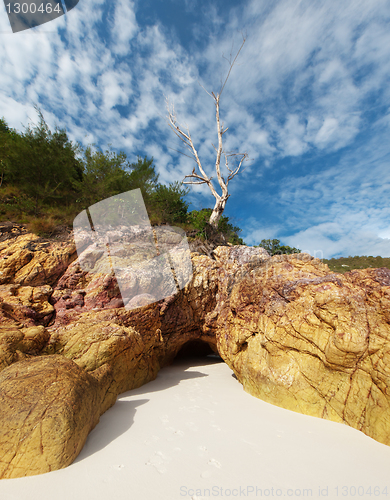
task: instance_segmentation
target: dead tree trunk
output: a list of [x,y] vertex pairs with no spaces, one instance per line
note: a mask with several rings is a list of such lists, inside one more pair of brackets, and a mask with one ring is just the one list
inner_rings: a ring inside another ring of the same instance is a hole
[[[173,131],[191,152],[190,158],[196,162],[197,167],[194,168],[191,174],[184,177],[187,181],[183,180],[183,184],[207,184],[216,201],[209,220],[210,225],[217,229],[219,220],[224,210],[229,197],[228,186],[230,180],[238,174],[244,161],[248,158],[248,153],[238,153],[225,151],[223,144],[223,136],[229,128],[225,128],[220,119],[220,98],[229,77],[232,69],[246,40],[245,37],[237,53],[234,58],[230,57],[229,62],[229,69],[226,77],[218,93],[210,92],[205,91],[213,98],[216,109],[216,119],[218,139],[218,143],[217,147],[213,145],[216,152],[215,171],[216,171],[218,183],[221,189],[221,194],[217,192],[212,182],[212,177],[207,175],[203,168],[196,149],[193,143],[188,127],[185,129],[178,123],[173,105],[171,107],[167,100],[168,122]],[[228,172],[226,180],[221,173],[221,160],[223,156],[225,160],[225,166]],[[235,160],[236,164],[234,168],[228,165],[231,160]]]

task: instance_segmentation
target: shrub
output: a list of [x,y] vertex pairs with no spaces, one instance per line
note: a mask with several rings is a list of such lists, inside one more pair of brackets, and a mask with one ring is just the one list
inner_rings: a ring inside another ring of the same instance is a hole
[[[193,228],[197,230],[196,236],[207,240],[209,231],[209,219],[213,209],[207,208],[197,211],[198,210],[191,211],[188,215],[188,222]],[[238,234],[241,230],[239,227],[235,226],[229,222],[229,217],[222,215],[218,223],[218,232],[223,235],[226,241],[232,244],[241,245],[245,244]]]
[[38,235],[39,236],[46,236],[50,237],[54,232],[59,222],[51,218],[45,218],[41,217],[39,218],[35,218],[29,222],[28,226],[29,230]]
[[302,251],[294,247],[284,246],[286,245],[280,245],[280,240],[276,239],[263,239],[260,244],[255,246],[264,248],[268,252],[269,252],[271,256],[274,255],[288,254],[299,253]]

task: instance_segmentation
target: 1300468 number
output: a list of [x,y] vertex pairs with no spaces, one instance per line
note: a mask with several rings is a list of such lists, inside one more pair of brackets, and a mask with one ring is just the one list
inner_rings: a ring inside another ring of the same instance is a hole
[[18,14],[22,13],[25,14],[29,13],[33,14],[37,12],[44,14],[45,13],[49,14],[55,12],[61,14],[62,12],[60,6],[60,2],[55,4],[54,9],[51,3],[47,3],[46,5],[42,3],[37,5],[36,3],[16,3],[12,5],[9,3],[5,5],[10,15],[11,13]]

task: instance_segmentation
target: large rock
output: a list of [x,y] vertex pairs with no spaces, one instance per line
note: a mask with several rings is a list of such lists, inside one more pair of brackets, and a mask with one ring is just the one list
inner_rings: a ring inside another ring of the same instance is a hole
[[0,445],[1,449],[0,478],[11,478],[39,474],[65,467],[75,459],[84,445],[88,434],[99,421],[104,384],[102,380],[104,376],[102,369],[95,377],[87,373],[72,361],[57,355],[52,356],[35,357],[17,362],[0,372]]
[[107,386],[104,399],[102,401],[102,412],[109,408],[115,400],[118,394],[140,386],[154,379],[160,368],[157,358],[156,350],[160,342],[160,334],[151,328],[143,336],[131,326],[124,326],[124,322],[114,313],[108,314],[103,311],[102,313],[83,314],[75,324],[54,331],[43,352],[47,354],[55,353],[73,361],[86,372],[92,372],[104,366],[109,372],[104,382]]
[[306,414],[345,423],[390,446],[390,269],[353,271],[344,275],[330,273],[327,266],[305,254],[274,257],[235,283],[228,301],[221,307],[217,327],[217,345],[220,354],[249,393],[275,405]]
[[65,271],[70,263],[77,257],[76,252],[76,248],[72,238],[59,242],[47,240],[30,233],[26,233],[4,241],[0,241],[0,284],[6,284],[10,283],[30,286],[53,285]]
[[111,368],[112,380],[110,391],[116,394],[139,386],[155,378],[160,368],[171,362],[183,346],[189,342],[199,341],[209,345],[211,351],[217,352],[214,327],[218,312],[216,308],[237,274],[270,257],[263,249],[247,249],[236,258],[238,247],[227,247],[215,251],[215,260],[203,255],[192,255],[193,279],[181,292],[157,302],[129,311],[122,307],[113,307],[113,301],[121,302],[120,295],[113,276],[83,272],[76,262],[71,265],[55,287],[52,298],[57,313],[55,323],[47,329],[52,334],[44,352],[61,354],[73,360],[88,372],[106,364]]

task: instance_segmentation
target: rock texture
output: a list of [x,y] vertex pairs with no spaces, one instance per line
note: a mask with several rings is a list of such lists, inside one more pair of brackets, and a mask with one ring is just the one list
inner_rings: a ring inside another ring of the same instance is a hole
[[98,382],[94,376],[87,373],[72,361],[57,355],[52,356],[40,356],[15,363],[0,372],[0,420],[1,424],[0,445],[1,449],[0,468],[0,477],[9,478],[38,474],[48,472],[69,465],[81,450],[89,433],[99,421],[101,400],[104,384]]
[[[193,279],[178,293],[152,303],[140,293],[136,309],[128,310],[124,307],[117,282],[113,274],[93,274],[80,268],[71,239],[58,242],[42,240],[30,234],[17,234],[0,243],[1,280],[0,297],[0,477],[16,477],[41,473],[67,466],[78,455],[88,433],[121,392],[140,386],[156,377],[159,370],[187,348],[202,351],[202,345],[221,355],[248,392],[271,403],[299,412],[345,423],[390,446],[389,404],[390,400],[390,271],[386,269],[352,271],[344,275],[331,273],[326,265],[306,254],[270,257],[263,249],[238,246],[219,246],[210,255],[192,254]],[[98,254],[93,266],[99,270]],[[85,401],[78,396],[85,393]]]
[[[32,234],[23,232],[21,227],[2,224],[0,228],[4,232],[0,238],[0,325],[19,328],[25,325],[47,325],[54,317],[55,310],[48,300],[52,293],[52,287],[64,272],[72,261],[77,257],[74,242],[71,238],[63,242],[48,241]],[[12,239],[11,235],[15,232],[17,236]]]
[[13,283],[28,286],[53,285],[63,273],[71,262],[77,257],[74,243],[72,239],[59,243],[43,239],[35,235],[28,233],[20,236],[13,240],[9,239],[0,243],[0,284]]
[[11,284],[9,285],[0,285],[0,317],[2,325],[8,324],[11,325],[47,325],[53,319],[55,310],[53,306],[48,302],[53,290],[50,286],[22,286],[18,284]]
[[20,360],[39,355],[47,344],[50,338],[50,335],[45,328],[41,326],[22,328],[11,328],[2,326],[0,328],[0,371],[15,362]]
[[220,310],[217,329],[217,344],[220,354],[249,393],[275,405],[306,414],[348,424],[381,442],[390,445],[390,320],[389,314],[390,296],[390,269],[378,269],[353,271],[344,275],[329,273],[327,266],[305,254],[273,257],[265,265],[254,270],[233,286],[229,301]]

